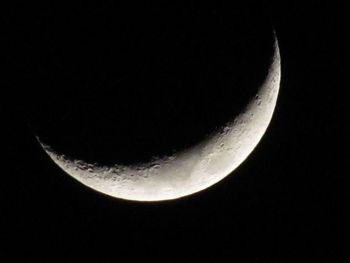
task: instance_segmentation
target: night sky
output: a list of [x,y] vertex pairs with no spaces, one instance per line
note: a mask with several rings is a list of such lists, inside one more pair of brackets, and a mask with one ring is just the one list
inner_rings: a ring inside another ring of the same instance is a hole
[[[111,261],[165,259],[177,258],[184,263],[203,258],[211,262],[316,262],[325,257],[337,258],[349,240],[345,228],[349,221],[349,185],[346,171],[340,172],[346,156],[345,127],[344,85],[341,77],[345,74],[344,57],[348,52],[343,41],[348,34],[340,6],[292,4],[268,2],[224,5],[148,6],[124,6],[107,1],[96,5],[11,5],[1,9],[2,70],[0,108],[3,156],[0,189],[0,214],[1,255],[11,248],[18,250],[11,257],[54,259],[60,257],[77,261],[91,259]],[[241,110],[262,82],[266,73],[272,49],[272,24],[276,31],[281,52],[282,74],[280,93],[274,115],[268,130],[252,154],[229,176],[205,191],[176,200],[156,203],[142,203],[111,198],[81,185],[58,168],[41,149],[34,137],[38,135],[57,149],[74,157],[106,164],[116,162],[131,164],[185,149],[199,142]]]

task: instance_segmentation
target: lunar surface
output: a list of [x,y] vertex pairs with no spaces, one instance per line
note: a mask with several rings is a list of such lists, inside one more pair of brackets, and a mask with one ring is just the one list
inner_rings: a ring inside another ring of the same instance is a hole
[[52,160],[68,174],[83,184],[95,190],[117,198],[140,201],[159,201],[180,198],[205,189],[218,182],[235,170],[248,156],[254,149],[259,142],[268,127],[274,111],[279,90],[281,73],[280,64],[280,56],[277,38],[275,35],[274,50],[269,70],[263,83],[256,94],[239,115],[235,116],[205,140],[190,148],[172,155],[156,158],[149,162],[135,165],[118,165],[106,166],[95,163],[89,163],[83,160],[75,159],[57,151],[37,138],[42,147]]

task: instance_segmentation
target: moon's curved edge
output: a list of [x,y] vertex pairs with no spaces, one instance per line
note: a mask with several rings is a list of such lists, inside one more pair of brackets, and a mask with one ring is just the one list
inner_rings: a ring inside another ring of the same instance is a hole
[[255,97],[248,105],[244,111],[209,139],[185,152],[155,160],[149,163],[132,166],[115,165],[111,167],[88,163],[81,160],[73,160],[63,154],[57,153],[48,145],[41,141],[38,135],[36,138],[43,149],[54,162],[64,171],[81,183],[94,190],[110,196],[133,201],[159,201],[175,199],[190,195],[205,189],[215,184],[234,171],[249,155],[255,148],[265,133],[273,115],[278,95],[281,76],[281,61],[277,36],[274,30],[274,53],[267,77]]

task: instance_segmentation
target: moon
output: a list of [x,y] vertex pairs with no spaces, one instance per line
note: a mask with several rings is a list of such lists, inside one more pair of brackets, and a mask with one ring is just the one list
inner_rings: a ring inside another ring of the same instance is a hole
[[230,174],[245,160],[258,144],[268,127],[274,111],[280,86],[281,72],[280,53],[276,34],[274,34],[274,50],[268,72],[256,95],[248,102],[245,108],[205,140],[190,148],[174,154],[154,159],[150,162],[133,165],[120,165],[106,166],[95,163],[89,163],[83,160],[74,159],[56,151],[49,145],[42,142],[38,136],[36,137],[41,146],[51,159],[65,172],[81,183],[97,191],[116,198],[138,201],[158,201],[175,199],[190,195],[205,189],[215,184]]

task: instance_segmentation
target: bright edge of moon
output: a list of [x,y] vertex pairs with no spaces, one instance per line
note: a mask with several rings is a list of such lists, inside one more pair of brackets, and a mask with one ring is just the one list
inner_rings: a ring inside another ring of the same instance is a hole
[[180,198],[203,190],[218,182],[235,170],[248,156],[252,152],[263,136],[271,120],[275,107],[279,91],[281,75],[280,55],[277,38],[275,35],[274,52],[267,76],[256,95],[241,112],[206,140],[193,147],[182,152],[156,159],[148,163],[127,166],[123,165],[104,166],[94,163],[88,163],[82,160],[72,159],[65,155],[57,152],[48,145],[40,141],[39,136],[37,139],[44,150],[55,163],[65,172],[83,184],[95,190],[113,197],[137,201],[160,201]]

